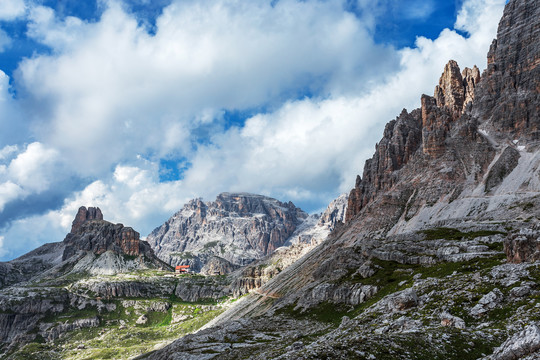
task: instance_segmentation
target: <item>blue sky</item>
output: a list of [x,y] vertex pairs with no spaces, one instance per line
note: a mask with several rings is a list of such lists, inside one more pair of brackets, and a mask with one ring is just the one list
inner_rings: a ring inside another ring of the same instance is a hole
[[244,191],[263,194],[292,202],[310,212],[320,211],[334,198],[350,189],[386,124],[404,109],[418,107],[421,93],[431,94],[445,63],[454,58],[462,67],[476,65],[482,68],[504,6],[504,0],[426,1],[370,0],[284,0],[280,1],[190,0],[110,0],[88,1],[64,0],[3,0],[0,10],[0,261],[12,259],[46,242],[62,241],[78,206],[100,206],[108,220],[132,226],[145,236],[194,196],[212,200],[222,191]]

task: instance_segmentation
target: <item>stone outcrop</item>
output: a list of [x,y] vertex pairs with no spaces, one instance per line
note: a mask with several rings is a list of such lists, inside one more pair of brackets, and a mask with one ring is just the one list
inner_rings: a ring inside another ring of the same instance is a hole
[[479,117],[481,121],[485,121],[495,129],[503,132],[506,138],[536,140],[540,139],[540,37],[539,24],[535,19],[540,18],[540,3],[536,1],[510,1],[506,7],[498,28],[497,39],[493,41],[488,54],[488,66],[476,91],[473,114]]
[[468,103],[472,102],[474,98],[474,90],[477,84],[480,80],[480,72],[476,65],[471,69],[466,67],[460,74],[460,69],[458,65],[454,60],[450,60],[446,65],[443,73],[440,78],[439,83],[436,87],[434,92],[434,96],[437,106],[442,108],[444,107],[448,109],[454,120],[458,119],[464,111]]
[[[105,273],[110,274],[127,270],[133,270],[139,267],[151,267],[165,269],[170,269],[170,267],[157,258],[147,241],[140,240],[140,234],[130,227],[126,227],[121,224],[113,224],[102,219],[103,216],[99,208],[89,208],[81,207],[74,220],[72,230],[63,241],[64,248],[62,257],[62,261],[71,261],[76,271],[84,271],[89,270],[93,273]],[[98,256],[108,253],[100,259]]]
[[540,329],[537,324],[527,325],[525,329],[506,340],[501,346],[496,349],[493,354],[484,360],[515,360],[524,358],[529,355],[534,355],[530,358],[535,360],[540,353]]
[[375,153],[373,157],[367,160],[364,167],[363,177],[357,176],[355,187],[351,192],[349,196],[346,216],[345,221],[348,222],[380,191],[390,188],[396,179],[394,173],[407,163],[420,146],[422,138],[422,129],[421,114],[419,109],[409,113],[404,109],[399,117],[387,124],[385,128],[382,140],[376,146]]
[[79,209],[72,224],[71,233],[75,233],[81,226],[83,224],[87,221],[92,220],[103,220],[103,215],[99,207],[91,207],[87,208],[83,206],[79,208]]
[[204,275],[225,275],[231,273],[239,267],[220,257],[216,256],[212,256],[208,262],[203,266],[200,272]]
[[466,327],[465,321],[459,317],[451,315],[451,314],[447,312],[443,312],[440,316],[441,322],[441,326],[450,327],[454,327],[458,329],[465,329]]
[[522,229],[516,232],[514,232],[508,235],[504,242],[504,248],[508,261],[514,263],[531,262],[540,260],[540,231],[536,225],[535,227]]
[[473,102],[474,96],[474,90],[480,79],[479,69],[475,66],[471,69],[466,67],[461,74],[458,64],[454,60],[450,60],[447,64],[432,97],[423,94],[421,101],[422,117],[422,138],[423,152],[431,157],[435,157],[439,156],[445,152],[445,141],[449,133],[452,123],[459,119],[465,111],[468,104]]
[[503,300],[504,296],[502,292],[497,288],[495,288],[487,294],[482,297],[474,307],[470,311],[471,316],[482,316],[486,314],[490,311],[498,307]]
[[65,248],[63,258],[65,260],[72,256],[79,250],[89,251],[97,255],[100,255],[109,250],[119,254],[130,256],[138,256],[147,253],[151,253],[152,250],[148,243],[139,239],[139,233],[135,231],[130,227],[125,227],[121,224],[114,224],[101,220],[87,222],[82,225],[73,233],[69,233],[64,240]]
[[485,191],[488,192],[493,188],[501,184],[505,177],[512,172],[517,165],[520,157],[519,151],[512,147],[508,145],[502,153],[498,159],[493,165],[490,170],[487,177],[485,185]]
[[323,283],[316,286],[301,299],[298,304],[298,308],[312,308],[324,302],[330,302],[336,304],[349,305],[356,306],[366,301],[375,295],[378,291],[377,286],[356,284],[352,286]]
[[265,196],[243,193],[221,193],[214,202],[204,202],[199,199],[192,200],[186,204],[184,208],[171,217],[167,222],[148,235],[147,240],[162,260],[172,265],[178,265],[189,264],[194,271],[198,271],[214,256],[218,256],[236,265],[246,265],[254,260],[270,254],[278,248],[284,245],[297,228],[308,216],[307,214],[290,202],[286,203]]
[[100,325],[100,320],[97,316],[90,318],[78,319],[70,323],[60,324],[44,332],[43,336],[46,340],[50,342],[55,340],[61,337],[68,332],[92,327],[96,327]]

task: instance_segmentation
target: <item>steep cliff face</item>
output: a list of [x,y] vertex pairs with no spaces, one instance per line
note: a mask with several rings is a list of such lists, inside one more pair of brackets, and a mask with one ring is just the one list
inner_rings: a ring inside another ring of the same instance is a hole
[[[538,40],[540,28],[538,21],[532,20],[540,18],[540,4],[536,1],[510,1],[507,6],[498,28],[497,39],[493,41],[488,54],[488,67],[476,92],[476,99],[473,112],[482,122],[486,122],[486,128],[493,129],[498,135],[511,139],[538,140],[540,135],[539,131],[540,121],[540,44]],[[501,133],[495,130],[504,130]]]
[[326,239],[334,231],[343,225],[345,217],[348,201],[348,194],[342,194],[330,203],[325,211],[319,217],[317,214],[311,215],[300,225],[287,242],[287,246],[284,246],[278,249],[273,253],[254,262],[236,271],[231,275],[232,281],[231,288],[235,296],[243,295],[254,289],[258,289],[275,276],[292,265],[299,259],[307,254]]
[[138,256],[145,254],[152,256],[153,251],[147,242],[139,239],[140,235],[130,227],[125,227],[121,224],[113,224],[103,220],[92,220],[78,226],[76,232],[70,232],[63,241],[65,246],[63,261],[74,255],[79,251],[90,251],[96,255],[100,255],[107,251],[111,251],[119,255]]
[[[400,116],[387,124],[382,139],[377,145],[373,157],[366,161],[362,178],[358,175],[354,189],[350,193],[346,222],[350,220],[379,194],[387,191],[398,182],[409,184],[406,173],[413,168],[421,168],[438,167],[441,163],[447,166],[448,180],[463,182],[470,175],[472,167],[477,166],[483,171],[492,157],[486,140],[478,136],[476,119],[471,117],[470,112],[474,97],[474,90],[480,80],[479,70],[475,65],[472,69],[466,68],[461,72],[457,63],[451,60],[445,67],[434,92],[434,96],[421,95],[421,108],[409,113],[404,109]],[[463,153],[463,147],[476,156],[472,163],[468,159],[463,166],[457,163],[464,161],[458,157]],[[400,173],[399,170],[413,158],[414,162],[408,168]],[[464,166],[466,171],[456,170]],[[432,166],[428,163],[436,158]]]
[[89,271],[93,273],[107,273],[111,274],[139,268],[156,268],[169,269],[171,268],[157,258],[149,244],[145,241],[140,240],[140,234],[130,227],[125,227],[121,224],[113,224],[104,220],[100,208],[87,208],[81,206],[73,222],[72,230],[67,235],[63,242],[64,247],[62,261],[72,264],[73,271]]
[[165,223],[148,235],[147,240],[160,258],[171,265],[190,264],[193,270],[199,271],[212,256],[218,256],[236,265],[243,265],[269,254],[286,243],[287,239],[293,234],[296,228],[309,216],[290,202],[286,203],[264,196],[244,193],[233,194],[223,193],[218,196],[214,202],[204,202],[198,199],[191,201]]
[[372,158],[367,160],[364,167],[363,177],[357,176],[355,187],[351,192],[349,196],[346,218],[346,221],[350,221],[367,203],[371,201],[378,192],[388,189],[393,185],[396,180],[394,172],[398,170],[409,161],[411,157],[417,150],[422,142],[422,123],[423,113],[418,110],[409,113],[404,109],[399,117],[387,124],[384,131],[382,140],[376,146],[375,153]]

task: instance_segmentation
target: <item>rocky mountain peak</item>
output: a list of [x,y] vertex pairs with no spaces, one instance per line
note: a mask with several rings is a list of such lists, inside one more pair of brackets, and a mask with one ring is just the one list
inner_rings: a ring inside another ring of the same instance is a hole
[[348,202],[348,194],[342,194],[330,203],[325,211],[321,216],[317,225],[325,227],[332,231],[339,223],[344,221]]
[[463,111],[465,111],[466,106],[474,100],[474,91],[481,78],[480,72],[477,66],[475,64],[472,69],[467,67],[465,67],[462,73],[462,76],[464,88],[464,94]]
[[435,86],[434,97],[423,95],[421,99],[422,123],[422,147],[424,153],[433,158],[437,157],[445,152],[445,140],[451,127],[452,123],[459,119],[464,113],[468,105],[473,102],[476,85],[480,82],[480,74],[479,69],[475,66],[472,68],[465,68],[462,73],[456,61],[450,60],[446,65],[442,74],[439,80],[439,85]]
[[455,117],[462,112],[465,95],[465,91],[464,87],[463,78],[461,74],[460,69],[456,61],[450,60],[446,65],[439,81],[439,85],[437,85],[434,92],[434,96],[437,106],[442,107],[446,106]]
[[439,80],[439,85],[435,86],[434,96],[437,107],[446,107],[450,112],[454,120],[461,116],[466,107],[474,98],[474,90],[480,79],[480,72],[476,65],[471,69],[466,67],[461,73],[459,66],[456,61],[450,60],[446,65],[442,74]]
[[164,224],[148,235],[147,239],[162,260],[173,265],[188,264],[196,271],[201,270],[204,265],[214,257],[218,257],[236,265],[243,265],[271,253],[284,244],[308,215],[291,202],[285,203],[266,196],[246,193],[220,193],[213,202],[204,202],[200,199],[195,199],[190,201]]
[[81,206],[78,211],[72,223],[71,233],[75,233],[86,221],[93,220],[103,220],[103,215],[99,207],[92,207],[86,208],[85,206]]
[[131,227],[126,227],[122,224],[114,224],[107,221],[103,220],[103,215],[100,209],[91,207],[87,209],[84,205],[79,210],[73,222],[72,230],[67,235],[63,242],[65,246],[62,259],[66,260],[78,254],[89,253],[99,256],[108,251],[118,255],[123,255],[131,257],[138,257],[144,255],[148,259],[158,264],[159,262],[149,244],[145,241],[140,240],[140,234]]

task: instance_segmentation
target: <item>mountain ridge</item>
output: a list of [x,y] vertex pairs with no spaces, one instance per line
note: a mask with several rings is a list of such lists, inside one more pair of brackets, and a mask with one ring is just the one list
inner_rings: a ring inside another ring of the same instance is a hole
[[[422,95],[420,109],[405,111],[388,124],[372,158],[368,160],[350,195],[345,225],[335,230],[327,240],[217,318],[196,337],[183,338],[144,358],[161,360],[189,356],[203,359],[203,351],[210,349],[216,354],[207,358],[233,359],[244,356],[254,359],[385,358],[535,359],[540,355],[540,319],[537,315],[539,270],[537,256],[540,246],[537,229],[540,213],[539,150],[538,143],[540,75],[540,4],[534,1],[510,0],[506,6],[495,40],[488,53],[488,67],[479,78],[474,67],[460,72],[457,63],[449,61],[432,96]],[[244,337],[236,347],[205,345],[205,339],[215,338],[216,343],[235,336]],[[256,338],[269,336],[270,331],[280,331],[282,336],[270,339],[261,347]]]

